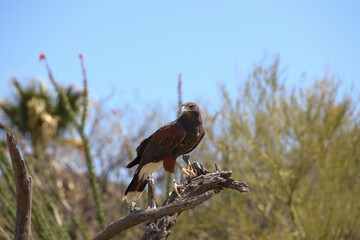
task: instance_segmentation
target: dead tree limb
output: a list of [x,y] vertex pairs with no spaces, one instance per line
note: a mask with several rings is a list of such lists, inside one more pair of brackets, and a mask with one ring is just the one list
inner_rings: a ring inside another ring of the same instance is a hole
[[[178,216],[184,211],[191,209],[211,198],[214,193],[209,191],[213,191],[216,193],[225,188],[236,190],[240,192],[247,192],[249,187],[247,183],[238,182],[230,178],[232,173],[231,170],[223,171],[216,166],[216,171],[212,172],[205,169],[200,163],[196,162],[191,165],[197,174],[197,176],[191,179],[186,179],[183,183],[186,188],[180,193],[181,197],[179,197],[173,192],[171,196],[166,200],[160,208],[153,209],[149,208],[145,210],[136,209],[132,204],[130,214],[120,219],[113,222],[95,237],[94,240],[105,240],[110,239],[116,235],[129,228],[140,223],[147,221],[147,229],[142,239],[165,239],[169,236]],[[148,191],[154,191],[152,187]],[[154,203],[149,203],[150,207]]]
[[26,166],[24,161],[16,145],[15,138],[8,130],[7,135],[7,143],[13,167],[14,175],[16,184],[17,200],[16,221],[14,239],[17,240],[29,240],[31,233],[31,217],[32,195],[32,178],[28,175]]
[[212,195],[212,193],[207,193],[202,195],[202,196],[198,198],[188,199],[187,201],[183,201],[170,204],[160,208],[155,208],[151,209],[149,208],[145,210],[139,210],[131,212],[128,216],[122,218],[109,224],[107,228],[106,228],[95,237],[94,240],[102,240],[109,239],[129,228],[140,223],[145,222],[149,220],[156,219],[160,218],[164,216],[173,214],[177,212],[180,212],[191,209],[205,201],[209,199]]
[[[215,194],[226,188],[232,189],[241,192],[247,192],[249,187],[248,183],[238,182],[229,177],[232,175],[231,170],[223,171],[215,163],[216,171],[212,172],[208,171],[204,166],[197,162],[194,162],[192,165],[193,170],[197,173],[196,177],[192,179],[187,179],[184,184],[187,188],[181,193],[182,201],[186,201],[188,199],[196,198],[209,191],[214,190]],[[158,239],[166,239],[170,234],[175,224],[178,217],[180,216],[181,212],[177,212],[172,215],[168,215],[159,219],[147,222],[147,229],[145,233],[142,238],[143,240]],[[174,192],[164,203],[163,206],[170,204],[174,201],[177,202],[179,198],[178,198]]]

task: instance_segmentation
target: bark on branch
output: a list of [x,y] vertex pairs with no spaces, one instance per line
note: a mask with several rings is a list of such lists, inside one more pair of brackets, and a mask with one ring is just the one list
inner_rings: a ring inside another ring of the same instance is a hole
[[16,217],[16,221],[14,239],[17,240],[29,240],[31,233],[31,217],[32,195],[32,178],[28,175],[26,166],[24,161],[16,145],[15,138],[8,130],[7,135],[7,143],[13,167],[14,175],[16,184],[17,200]]
[[[197,206],[212,197],[214,193],[212,191],[217,193],[226,188],[232,189],[241,192],[247,192],[249,187],[248,183],[237,182],[230,177],[232,173],[231,170],[223,171],[216,165],[216,171],[212,172],[205,169],[200,163],[196,162],[192,164],[192,169],[196,172],[197,176],[191,179],[187,179],[182,183],[186,188],[180,193],[181,197],[179,197],[173,192],[160,208],[149,208],[144,210],[140,210],[132,205],[131,206],[131,211],[129,215],[113,222],[95,237],[94,240],[105,240],[110,239],[116,235],[129,228],[140,223],[147,221],[147,229],[142,239],[165,239],[169,236],[178,216],[184,211],[191,209]],[[149,198],[149,206],[153,206],[153,199]],[[149,191],[154,191],[150,185]],[[154,192],[153,192],[149,196],[155,196]]]

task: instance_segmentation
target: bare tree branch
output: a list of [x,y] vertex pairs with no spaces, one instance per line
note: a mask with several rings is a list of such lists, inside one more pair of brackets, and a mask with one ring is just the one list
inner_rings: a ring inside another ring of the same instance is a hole
[[[228,188],[242,192],[247,192],[249,187],[248,184],[235,181],[229,177],[232,173],[231,170],[223,171],[216,166],[216,172],[211,172],[205,169],[200,163],[196,162],[191,165],[197,174],[197,176],[191,179],[186,179],[183,183],[186,188],[180,193],[181,197],[179,197],[173,192],[169,198],[163,203],[162,207],[155,209],[138,210],[134,205],[131,205],[131,211],[129,215],[113,222],[93,239],[96,240],[106,240],[111,238],[125,230],[133,226],[146,221],[153,220],[147,223],[147,230],[142,239],[166,239],[169,235],[173,226],[175,225],[177,217],[184,211],[191,209],[209,199],[213,196],[213,192],[209,192],[213,190],[217,193],[224,188]],[[153,187],[150,185],[149,194],[153,194]],[[153,196],[151,196],[151,202],[147,206],[153,206]]]
[[[182,199],[186,202],[186,199],[197,198],[202,194],[207,193],[211,190],[214,190],[215,193],[218,193],[225,188],[236,190],[240,192],[247,192],[249,187],[248,183],[238,182],[230,178],[231,174],[232,174],[231,170],[222,171],[215,162],[216,171],[212,172],[208,171],[204,166],[197,162],[194,162],[192,165],[193,170],[197,173],[197,176],[191,180],[187,179],[184,184],[186,188],[181,194]],[[175,214],[166,216],[159,219],[147,222],[147,229],[145,233],[142,238],[142,240],[159,239],[163,240],[167,238],[170,234],[175,224],[178,217],[180,216],[181,212],[176,212]],[[163,206],[173,202],[174,200],[177,201],[178,197],[174,193],[164,202]]]
[[31,233],[31,217],[32,195],[32,178],[28,175],[26,166],[24,161],[16,145],[15,139],[13,135],[8,130],[7,135],[7,143],[13,167],[14,175],[16,184],[17,198],[17,202],[16,221],[14,239],[17,240],[29,240]]
[[205,201],[209,199],[214,193],[207,193],[197,198],[189,199],[186,201],[181,201],[171,204],[155,209],[138,210],[131,213],[127,216],[116,221],[112,223],[94,238],[94,240],[102,240],[109,239],[120,233],[125,230],[133,226],[146,221],[160,218],[164,216],[173,214],[177,212],[180,212],[191,209]]

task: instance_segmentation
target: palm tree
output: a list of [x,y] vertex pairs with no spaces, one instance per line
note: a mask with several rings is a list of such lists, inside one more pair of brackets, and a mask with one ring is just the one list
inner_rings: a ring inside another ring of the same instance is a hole
[[[16,91],[14,93],[13,99],[6,99],[0,102],[0,108],[3,112],[8,123],[19,131],[31,141],[33,147],[37,146],[46,147],[55,137],[59,137],[70,129],[70,117],[63,101],[60,96],[46,88],[41,81],[34,79],[27,86],[22,86],[17,79],[13,78],[12,83]],[[68,97],[71,107],[75,113],[79,113],[82,94],[82,92],[75,90],[73,86],[69,86],[63,89],[63,90]]]

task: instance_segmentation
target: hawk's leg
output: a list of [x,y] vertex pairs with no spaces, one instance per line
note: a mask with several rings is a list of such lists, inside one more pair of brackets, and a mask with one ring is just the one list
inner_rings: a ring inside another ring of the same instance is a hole
[[181,167],[181,165],[176,162],[176,166],[180,169],[181,173],[180,176],[180,180],[182,183],[183,179],[183,175],[185,175],[189,177],[190,176],[191,178],[191,175],[196,176],[196,174],[190,169],[191,167],[191,163],[192,162],[188,161],[186,170],[185,168]]
[[184,189],[185,188],[184,186],[180,184],[180,185],[177,184],[175,180],[175,176],[174,173],[171,173],[172,180],[173,182],[173,187],[172,185],[173,191],[175,191],[178,196],[181,197],[177,189],[180,188]]
[[148,180],[148,208],[156,208],[157,206],[156,202],[155,193],[154,183],[153,174],[150,174],[148,177],[147,182]]

